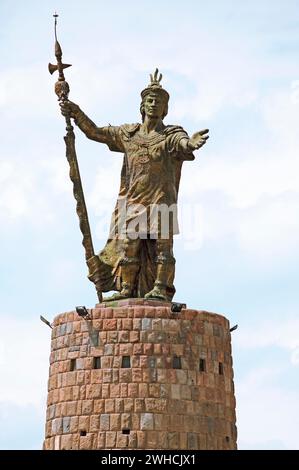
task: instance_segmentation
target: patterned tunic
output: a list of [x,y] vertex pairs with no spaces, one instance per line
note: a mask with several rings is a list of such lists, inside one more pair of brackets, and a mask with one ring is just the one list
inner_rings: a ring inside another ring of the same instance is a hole
[[[101,128],[101,132],[105,134],[106,140],[110,150],[124,153],[124,159],[119,196],[119,200],[125,199],[127,211],[124,222],[127,232],[133,232],[137,230],[141,237],[150,234],[154,237],[161,236],[161,220],[163,224],[162,237],[166,239],[164,229],[169,229],[169,237],[179,232],[177,218],[177,201],[181,167],[184,160],[194,160],[194,155],[183,148],[182,140],[188,138],[188,134],[180,126],[164,126],[160,131],[154,131],[149,134],[142,134],[140,124],[125,124],[121,126],[110,126]],[[118,234],[120,227],[116,228],[119,218],[117,215],[112,225]],[[161,210],[164,215],[160,218]]]

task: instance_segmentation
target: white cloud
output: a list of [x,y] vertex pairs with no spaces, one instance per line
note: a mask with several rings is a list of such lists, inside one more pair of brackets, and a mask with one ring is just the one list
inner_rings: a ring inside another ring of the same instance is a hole
[[51,105],[53,102],[53,93],[47,68],[43,62],[28,63],[23,67],[14,67],[8,68],[2,71],[0,81],[0,109],[5,112],[7,117],[15,119],[25,118],[27,119],[32,117],[39,118],[47,116],[53,116],[55,111],[55,106]]
[[288,315],[286,311],[283,318],[275,319],[261,319],[253,324],[247,324],[246,328],[241,328],[234,339],[235,345],[241,349],[255,349],[271,347],[276,347],[284,349],[291,352],[296,350],[299,346],[299,319],[292,315]]
[[299,105],[292,100],[291,85],[288,89],[287,81],[287,89],[279,89],[265,93],[259,100],[258,105],[254,108],[263,130],[263,136],[258,128],[259,136],[253,135],[251,128],[243,142],[234,142],[233,135],[230,148],[225,147],[213,154],[209,149],[210,142],[203,150],[198,153],[198,158],[203,160],[203,164],[186,165],[184,169],[184,179],[182,183],[182,189],[188,197],[198,196],[199,192],[212,190],[223,191],[230,199],[231,204],[238,208],[245,208],[256,204],[263,195],[276,196],[288,191],[299,192],[299,160],[297,156],[299,144],[299,136],[297,131],[299,116]]
[[0,217],[8,217],[15,220],[22,216],[27,215],[30,211],[30,198],[33,188],[33,179],[31,174],[27,171],[25,166],[23,164],[21,167],[12,162],[0,161],[0,178],[1,182],[0,189]]
[[[53,223],[57,217],[58,210],[62,211],[72,199],[72,185],[69,179],[69,166],[64,155],[65,151],[64,146],[58,147],[48,145],[42,156],[38,147],[33,146],[29,156],[27,148],[22,155],[22,149],[10,150],[5,159],[0,159],[0,220],[4,221],[10,226],[23,224],[26,220],[26,224],[42,227]],[[62,154],[58,158],[56,154]]]
[[251,254],[253,254],[261,260],[269,260],[272,266],[273,262],[280,263],[286,256],[293,256],[298,253],[299,223],[297,216],[299,209],[299,193],[294,194],[291,193],[285,197],[282,196],[259,202],[256,207],[248,211],[240,217],[237,229],[237,238],[241,248]]
[[50,352],[50,341],[51,333],[49,328],[40,322],[38,314],[34,320],[26,318],[21,320],[13,317],[12,314],[2,315],[1,322],[0,350],[1,354],[0,363],[1,384],[0,393],[0,401],[22,406],[28,405],[45,406],[45,399],[47,391],[47,386],[48,370],[47,365]]
[[[48,196],[49,200],[55,197],[64,197],[66,192],[71,194],[72,184],[69,178],[69,166],[63,154],[65,148],[58,148],[54,155],[54,151],[50,152],[40,160],[40,170],[44,172],[44,176],[47,182],[51,188],[51,192]],[[58,154],[61,153],[60,157],[54,156]]]
[[299,344],[298,347],[296,347],[293,351],[291,355],[291,363],[296,366],[298,366],[299,364]]
[[[192,198],[198,197],[202,191],[223,191],[228,198],[231,205],[237,208],[247,208],[256,204],[260,198],[267,195],[276,196],[288,191],[299,192],[298,176],[299,168],[299,161],[296,155],[295,146],[290,147],[282,142],[270,150],[265,150],[261,152],[259,148],[253,148],[250,142],[248,142],[249,150],[235,147],[229,156],[226,148],[221,155],[216,155],[203,154],[197,158],[205,159],[202,164],[196,162],[185,166],[181,186],[182,191],[187,197]],[[274,132],[272,138],[277,138]],[[239,153],[239,158],[234,154]],[[285,136],[281,135],[283,141]]]
[[[48,289],[52,292],[57,292],[66,291],[72,289],[78,279],[78,270],[84,266],[83,259],[82,255],[82,263],[79,267],[77,263],[77,257],[75,261],[72,257],[68,258],[66,253],[65,257],[60,256],[60,258],[54,258],[48,262],[47,277],[46,284],[48,284]],[[81,248],[78,243],[78,253]],[[81,260],[81,256],[79,259]],[[82,253],[83,255],[83,248]]]
[[269,364],[269,367],[257,367],[253,370],[241,381],[236,383],[237,412],[238,442],[240,449],[270,449],[275,444],[275,449],[299,449],[298,435],[299,415],[299,410],[298,393],[278,384],[284,382],[284,370]]

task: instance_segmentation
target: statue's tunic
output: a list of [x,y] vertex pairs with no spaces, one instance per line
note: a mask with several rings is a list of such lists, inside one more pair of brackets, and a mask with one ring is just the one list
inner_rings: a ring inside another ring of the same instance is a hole
[[[121,290],[121,262],[124,252],[123,247],[124,239],[137,231],[142,240],[140,257],[141,267],[138,276],[137,296],[142,297],[151,289],[155,279],[156,267],[155,263],[156,253],[156,246],[153,239],[158,238],[168,238],[172,241],[172,235],[178,233],[178,226],[176,208],[182,163],[186,160],[194,160],[194,154],[183,149],[182,140],[190,138],[184,129],[178,126],[164,126],[161,130],[146,134],[140,132],[141,124],[125,124],[121,126],[108,126],[101,129],[101,133],[105,135],[105,140],[110,150],[124,153],[118,202],[112,216],[109,238],[105,247],[99,254],[102,268],[102,291]],[[166,225],[161,227],[161,222],[163,218],[157,217],[156,207],[160,208],[171,208],[167,218]],[[170,299],[174,294],[175,290],[173,285],[174,269],[169,278],[168,293]],[[122,211],[125,203],[126,210],[125,217]],[[170,230],[163,233],[163,227]],[[136,227],[136,219],[139,223]]]
[[[111,151],[124,152],[124,158],[119,199],[122,208],[126,203],[126,209],[125,226],[127,234],[138,231],[138,236],[143,238],[150,234],[153,238],[158,237],[169,238],[178,233],[177,210],[177,197],[182,161],[187,160],[194,160],[192,152],[183,151],[181,141],[189,136],[180,126],[164,126],[160,131],[144,134],[140,132],[140,124],[125,125],[119,126],[109,126],[100,130],[106,133],[107,143]],[[111,222],[117,234],[124,228],[122,223],[115,227],[115,221]],[[161,219],[162,221],[162,234],[161,231]]]

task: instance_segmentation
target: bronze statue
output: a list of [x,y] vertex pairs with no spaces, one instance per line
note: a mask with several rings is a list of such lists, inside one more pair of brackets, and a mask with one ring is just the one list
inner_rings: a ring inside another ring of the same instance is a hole
[[[173,235],[178,233],[176,208],[182,164],[186,160],[194,160],[193,152],[205,144],[208,138],[208,129],[197,132],[190,138],[182,127],[162,123],[168,111],[169,94],[161,85],[162,75],[156,70],[150,83],[141,93],[141,103],[140,108],[142,123],[114,126],[98,127],[90,118],[85,115],[78,105],[68,100],[68,90],[64,95],[55,90],[59,97],[62,114],[66,117],[68,134],[66,138],[67,154],[72,171],[75,167],[75,175],[72,179],[82,233],[88,241],[89,253],[86,257],[89,268],[89,279],[95,283],[98,293],[114,290],[119,292],[106,300],[114,300],[137,297],[170,301],[175,293],[174,285],[175,261],[173,254]],[[88,138],[108,145],[110,150],[124,154],[118,202],[113,213],[109,236],[105,247],[98,255],[94,254],[79,172],[75,156],[74,144],[70,146],[70,118],[74,119],[75,123]],[[66,66],[61,63],[61,53],[57,55],[58,66],[48,66],[52,72],[58,68],[60,81],[64,81],[63,70]],[[81,200],[84,204],[78,211]]]
[[[77,105],[69,101],[61,104],[62,113],[71,117],[88,138],[108,145],[111,151],[124,153],[119,198],[126,198],[126,219],[121,226],[122,233],[127,235],[120,238],[119,215],[114,212],[109,240],[99,256],[103,264],[102,291],[119,290],[111,299],[120,299],[134,297],[152,298],[171,301],[175,291],[173,284],[175,260],[173,256],[173,235],[178,233],[176,207],[182,163],[186,160],[194,160],[193,151],[201,147],[207,141],[207,129],[196,133],[190,139],[182,127],[164,125],[163,120],[167,114],[169,95],[161,85],[162,75],[156,70],[149,86],[141,92],[141,107],[142,123],[117,126],[97,127],[81,110]],[[159,210],[165,206],[174,210],[166,212],[167,222],[163,216],[163,211]],[[135,229],[134,218],[139,220],[137,235]],[[167,230],[163,233],[163,223]]]

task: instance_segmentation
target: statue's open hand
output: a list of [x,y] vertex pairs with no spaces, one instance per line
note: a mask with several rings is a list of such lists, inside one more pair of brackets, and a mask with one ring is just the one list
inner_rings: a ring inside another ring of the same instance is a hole
[[66,117],[68,117],[75,118],[78,112],[79,108],[80,107],[76,104],[70,101],[66,100],[67,101],[62,101],[59,103],[61,110],[62,115]]
[[207,134],[209,131],[209,129],[204,129],[193,134],[193,135],[190,140],[189,138],[188,145],[191,150],[196,150],[203,146],[206,142],[209,137]]

